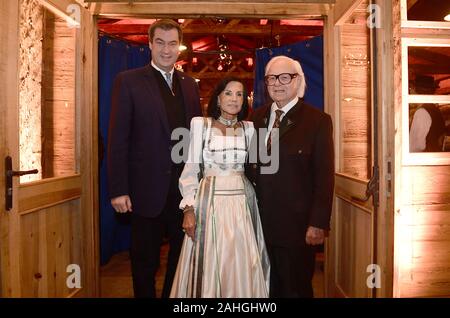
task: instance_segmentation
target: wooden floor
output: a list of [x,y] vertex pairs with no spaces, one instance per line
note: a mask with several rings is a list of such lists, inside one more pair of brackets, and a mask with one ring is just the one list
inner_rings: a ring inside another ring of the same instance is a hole
[[[101,297],[110,298],[129,298],[133,297],[133,293],[131,273],[130,261],[128,252],[123,252],[113,256],[108,264],[102,267],[100,271],[101,285]],[[322,254],[318,254],[316,265],[316,269],[313,281],[313,285],[315,297],[319,298],[323,297],[324,276],[323,269],[323,259]],[[158,296],[160,296],[162,290],[165,272],[165,268],[167,261],[168,245],[164,244],[161,250],[161,265],[156,278],[156,291]]]

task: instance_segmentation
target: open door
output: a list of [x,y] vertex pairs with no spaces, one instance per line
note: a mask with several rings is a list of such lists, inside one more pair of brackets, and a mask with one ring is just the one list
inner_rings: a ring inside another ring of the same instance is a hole
[[[387,282],[390,270],[385,264],[389,259],[390,251],[384,250],[386,241],[380,242],[380,223],[385,221],[386,214],[379,216],[380,196],[383,203],[389,194],[385,191],[380,192],[380,175],[388,176],[388,158],[382,145],[379,121],[381,112],[378,106],[377,97],[381,95],[381,89],[377,92],[378,81],[376,76],[377,70],[377,50],[374,50],[374,43],[378,43],[376,36],[376,25],[369,27],[369,19],[381,17],[381,12],[373,12],[381,7],[371,7],[368,0],[358,1],[338,1],[328,19],[327,36],[328,90],[328,110],[334,117],[336,156],[336,175],[335,198],[331,233],[326,245],[326,297],[376,297],[389,295],[392,287]],[[384,232],[390,231],[387,226]]]
[[96,190],[94,186],[97,175],[96,143],[97,135],[93,98],[89,90],[83,88],[92,85],[92,77],[88,70],[93,71],[92,39],[93,21],[87,11],[73,1],[0,0],[1,67],[0,76],[6,80],[0,89],[0,206],[0,297],[56,297],[93,296],[97,294],[98,259],[96,231]]

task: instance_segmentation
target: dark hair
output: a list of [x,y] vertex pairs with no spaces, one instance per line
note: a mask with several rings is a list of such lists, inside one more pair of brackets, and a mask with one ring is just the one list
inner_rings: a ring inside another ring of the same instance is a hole
[[182,31],[180,25],[176,22],[172,20],[168,19],[162,19],[155,22],[151,25],[150,26],[148,30],[149,42],[153,42],[154,34],[156,29],[159,28],[166,31],[174,29],[176,29],[178,33],[179,41],[181,44],[182,40]]
[[207,111],[207,116],[211,117],[217,120],[221,114],[220,108],[218,106],[218,97],[225,89],[229,82],[238,82],[242,84],[243,88],[243,102],[241,110],[238,114],[237,118],[239,121],[247,118],[249,106],[248,103],[248,93],[246,88],[243,82],[239,79],[235,77],[226,77],[218,83],[213,92],[208,104]]

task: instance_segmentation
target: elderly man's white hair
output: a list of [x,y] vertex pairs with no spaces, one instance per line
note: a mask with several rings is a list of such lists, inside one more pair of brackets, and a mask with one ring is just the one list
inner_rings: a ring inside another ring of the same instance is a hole
[[300,99],[304,96],[306,87],[306,83],[304,74],[301,66],[299,62],[298,61],[293,59],[286,56],[281,55],[275,57],[270,60],[266,66],[265,71],[265,75],[268,75],[268,71],[272,65],[273,64],[277,61],[284,60],[290,63],[291,63],[294,68],[295,72],[299,74],[300,84],[299,89],[297,95]]

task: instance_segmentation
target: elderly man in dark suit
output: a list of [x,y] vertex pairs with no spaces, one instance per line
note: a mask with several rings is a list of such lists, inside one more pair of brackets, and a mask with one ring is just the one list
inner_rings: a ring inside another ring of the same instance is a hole
[[329,228],[334,187],[334,151],[332,133],[332,124],[330,116],[306,104],[302,98],[306,87],[305,79],[300,63],[285,56],[278,56],[271,60],[266,67],[265,83],[273,103],[254,111],[252,118],[256,128],[268,128],[267,136],[260,136],[258,144],[271,154],[272,160],[280,160],[277,173],[264,173],[262,164],[258,165],[255,179],[263,228],[271,264],[270,297],[313,297],[312,280],[315,264],[315,246],[323,243],[326,232]]
[[178,187],[178,180],[183,168],[183,164],[175,164],[171,158],[171,151],[176,141],[171,141],[171,133],[174,129],[182,127],[188,128],[192,118],[201,115],[198,87],[194,79],[174,69],[174,64],[178,58],[182,35],[181,29],[177,23],[171,20],[159,20],[149,27],[149,44],[151,51],[151,64],[145,67],[120,73],[116,78],[114,84],[109,131],[108,160],[108,177],[111,204],[118,213],[132,212],[131,239],[131,258],[134,292],[135,297],[155,297],[155,275],[160,263],[160,246],[165,234],[169,239],[170,248],[162,297],[168,297],[176,268],[184,234],[182,230],[183,215],[179,211],[178,207],[181,197]]

